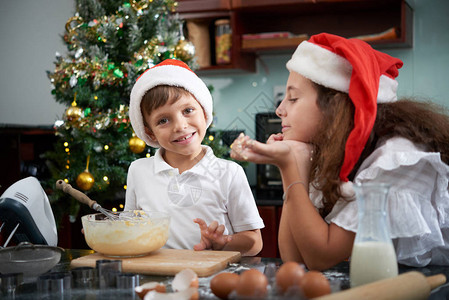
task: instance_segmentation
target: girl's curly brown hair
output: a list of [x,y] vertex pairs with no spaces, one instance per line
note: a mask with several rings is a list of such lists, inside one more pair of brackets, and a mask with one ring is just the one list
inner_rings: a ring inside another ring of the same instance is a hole
[[[323,115],[323,120],[319,133],[312,142],[315,148],[313,155],[312,171],[310,179],[316,189],[320,190],[323,194],[323,202],[324,206],[319,213],[324,217],[331,211],[337,200],[343,197],[339,188],[340,184],[339,175],[344,159],[346,141],[353,127],[354,105],[347,94],[324,87],[314,83],[318,93],[317,103]],[[424,145],[428,152],[439,152],[444,163],[449,164],[449,116],[445,108],[431,102],[422,102],[411,99],[403,99],[395,102],[378,104],[376,120],[372,132],[358,161],[348,178],[352,181],[361,164],[374,150],[378,141],[396,136],[404,137],[417,144]]]

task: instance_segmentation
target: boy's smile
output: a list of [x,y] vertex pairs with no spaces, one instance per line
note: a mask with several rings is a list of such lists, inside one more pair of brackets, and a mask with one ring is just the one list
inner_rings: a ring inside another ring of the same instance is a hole
[[197,132],[193,132],[193,133],[186,135],[174,140],[173,142],[175,142],[185,144],[189,143],[192,139],[193,137],[196,133]]
[[164,105],[153,110],[151,114],[144,117],[150,129],[146,129],[147,134],[165,150],[164,155],[165,161],[174,167],[178,167],[179,163],[197,158],[202,152],[201,144],[206,133],[207,126],[205,114],[201,106],[191,94],[183,95],[177,100],[173,101],[169,101]]

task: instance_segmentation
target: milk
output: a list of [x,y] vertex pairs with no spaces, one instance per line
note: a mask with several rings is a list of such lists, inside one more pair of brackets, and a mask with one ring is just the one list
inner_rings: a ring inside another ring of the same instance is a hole
[[379,280],[394,277],[398,275],[398,266],[395,251],[392,243],[373,241],[366,242],[354,243],[350,264],[350,275],[351,287],[357,286]]

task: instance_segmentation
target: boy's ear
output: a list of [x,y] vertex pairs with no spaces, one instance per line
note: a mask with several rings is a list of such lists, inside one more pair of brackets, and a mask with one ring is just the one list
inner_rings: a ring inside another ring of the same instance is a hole
[[154,135],[150,129],[146,126],[144,128],[145,132],[153,141],[157,142],[156,136]]

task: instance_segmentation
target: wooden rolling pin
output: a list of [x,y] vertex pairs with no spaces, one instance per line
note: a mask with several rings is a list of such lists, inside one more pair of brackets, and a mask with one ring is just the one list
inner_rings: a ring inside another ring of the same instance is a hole
[[432,290],[442,285],[446,282],[446,276],[443,274],[439,274],[427,277],[421,273],[416,271],[412,271],[410,272],[404,273],[396,277],[378,281],[368,284],[320,297],[313,299],[326,300],[350,300],[354,299],[373,300],[421,300],[428,299],[431,291]]

